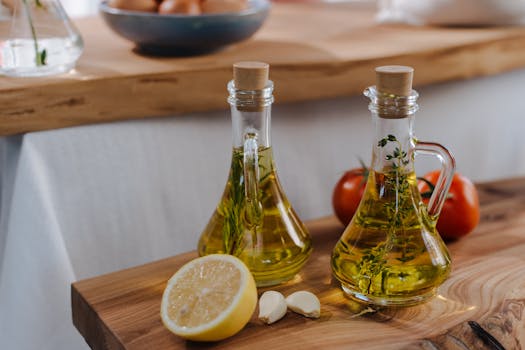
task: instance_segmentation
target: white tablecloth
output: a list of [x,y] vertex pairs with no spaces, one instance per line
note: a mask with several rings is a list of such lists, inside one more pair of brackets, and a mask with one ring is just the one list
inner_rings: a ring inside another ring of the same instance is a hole
[[[79,127],[35,133],[0,139],[0,179],[1,183],[0,232],[0,349],[82,349],[87,347],[71,322],[70,283],[77,280],[144,263],[193,249],[223,190],[229,168],[231,142],[229,112],[224,111],[180,117],[132,121]],[[459,171],[476,180],[525,175],[525,149],[523,145],[525,100],[522,95],[525,78],[525,70],[498,76],[430,87],[421,89],[421,110],[417,116],[416,131],[420,139],[442,142],[456,154]],[[372,127],[365,97],[358,96],[351,98],[277,106],[273,114],[272,136],[278,170],[284,189],[297,212],[304,220],[331,214],[331,190],[345,169],[358,165],[357,156],[368,161],[372,142]]]

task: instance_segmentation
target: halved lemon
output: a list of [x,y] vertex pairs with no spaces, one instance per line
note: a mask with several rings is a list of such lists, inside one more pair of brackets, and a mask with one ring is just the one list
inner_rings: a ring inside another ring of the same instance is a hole
[[200,341],[216,341],[224,339],[237,333],[248,323],[256,307],[257,301],[257,291],[254,279],[249,270],[243,262],[234,256],[222,254],[212,254],[192,260],[182,267],[171,277],[163,294],[161,305],[161,317],[165,327],[174,333],[186,339]]

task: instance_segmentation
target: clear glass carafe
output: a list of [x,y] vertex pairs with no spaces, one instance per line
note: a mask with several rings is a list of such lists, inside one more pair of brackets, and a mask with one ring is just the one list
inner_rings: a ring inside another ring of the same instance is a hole
[[[448,151],[440,144],[418,141],[413,134],[414,115],[418,108],[416,91],[410,89],[405,97],[380,91],[375,85],[365,90],[364,94],[371,99],[369,106],[375,125],[372,159],[365,191],[356,213],[334,248],[331,262],[333,274],[341,283],[343,291],[352,298],[371,304],[393,306],[404,306],[419,303],[434,295],[437,287],[443,283],[449,274],[451,262],[447,248],[436,230],[438,216],[445,199],[455,168],[454,160]],[[440,159],[442,164],[442,172],[427,206],[423,202],[417,187],[417,180],[414,168],[414,157],[416,153],[431,154]]]
[[200,238],[198,246],[200,256],[215,253],[224,253],[234,255],[243,260],[252,272],[258,286],[274,285],[292,279],[305,263],[312,250],[309,233],[292,208],[278,180],[270,140],[270,126],[273,83],[267,79],[260,90],[245,90],[236,86],[236,82],[232,80],[228,85],[230,95],[228,99],[231,106],[233,137],[233,147],[231,165],[227,183],[222,198]]
[[0,22],[1,33],[0,64],[0,73],[10,76],[41,76],[57,74],[69,71],[74,67],[83,50],[83,42],[80,34],[68,17],[59,0],[14,0],[5,2],[1,10],[10,14]]

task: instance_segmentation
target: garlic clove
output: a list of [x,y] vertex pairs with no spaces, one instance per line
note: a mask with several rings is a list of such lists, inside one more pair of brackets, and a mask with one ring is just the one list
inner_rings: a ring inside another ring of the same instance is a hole
[[281,319],[286,314],[287,310],[287,305],[284,296],[280,293],[276,291],[267,291],[260,296],[259,305],[259,319],[267,324],[271,324]]
[[318,298],[313,293],[306,291],[299,291],[293,293],[286,298],[286,303],[288,307],[293,311],[307,317],[314,318],[320,318],[320,302]]

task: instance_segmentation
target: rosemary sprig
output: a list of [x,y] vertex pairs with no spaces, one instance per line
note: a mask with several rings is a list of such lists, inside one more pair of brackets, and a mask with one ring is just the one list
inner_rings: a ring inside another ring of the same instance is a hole
[[244,201],[243,165],[242,153],[240,154],[234,150],[233,154],[231,167],[229,177],[229,197],[227,201],[221,204],[218,208],[219,213],[224,217],[223,232],[223,238],[224,250],[229,254],[235,255],[235,253],[239,248],[240,243],[244,228],[242,221],[242,209]]
[[[238,256],[244,248],[242,244],[244,240],[244,234],[248,226],[246,222],[245,215],[246,206],[245,199],[244,170],[243,149],[233,149],[232,162],[228,181],[229,183],[229,197],[227,201],[220,204],[218,208],[218,213],[224,217],[224,222],[222,230],[223,237],[224,251],[229,254]],[[259,163],[259,169],[261,176],[259,180],[259,194],[261,203],[264,203],[264,197],[268,194],[260,189],[264,188],[264,184],[271,174],[271,169],[267,169],[261,161]],[[257,230],[258,226],[250,227],[250,230]],[[259,153],[259,161],[265,157]]]
[[[25,8],[27,17],[31,31],[32,36],[34,44],[35,56],[35,62],[38,67],[46,65],[47,53],[46,49],[39,50],[37,36],[32,17],[29,5],[27,0],[22,0]],[[40,0],[34,0],[35,6],[40,8],[44,8],[44,6]]]

